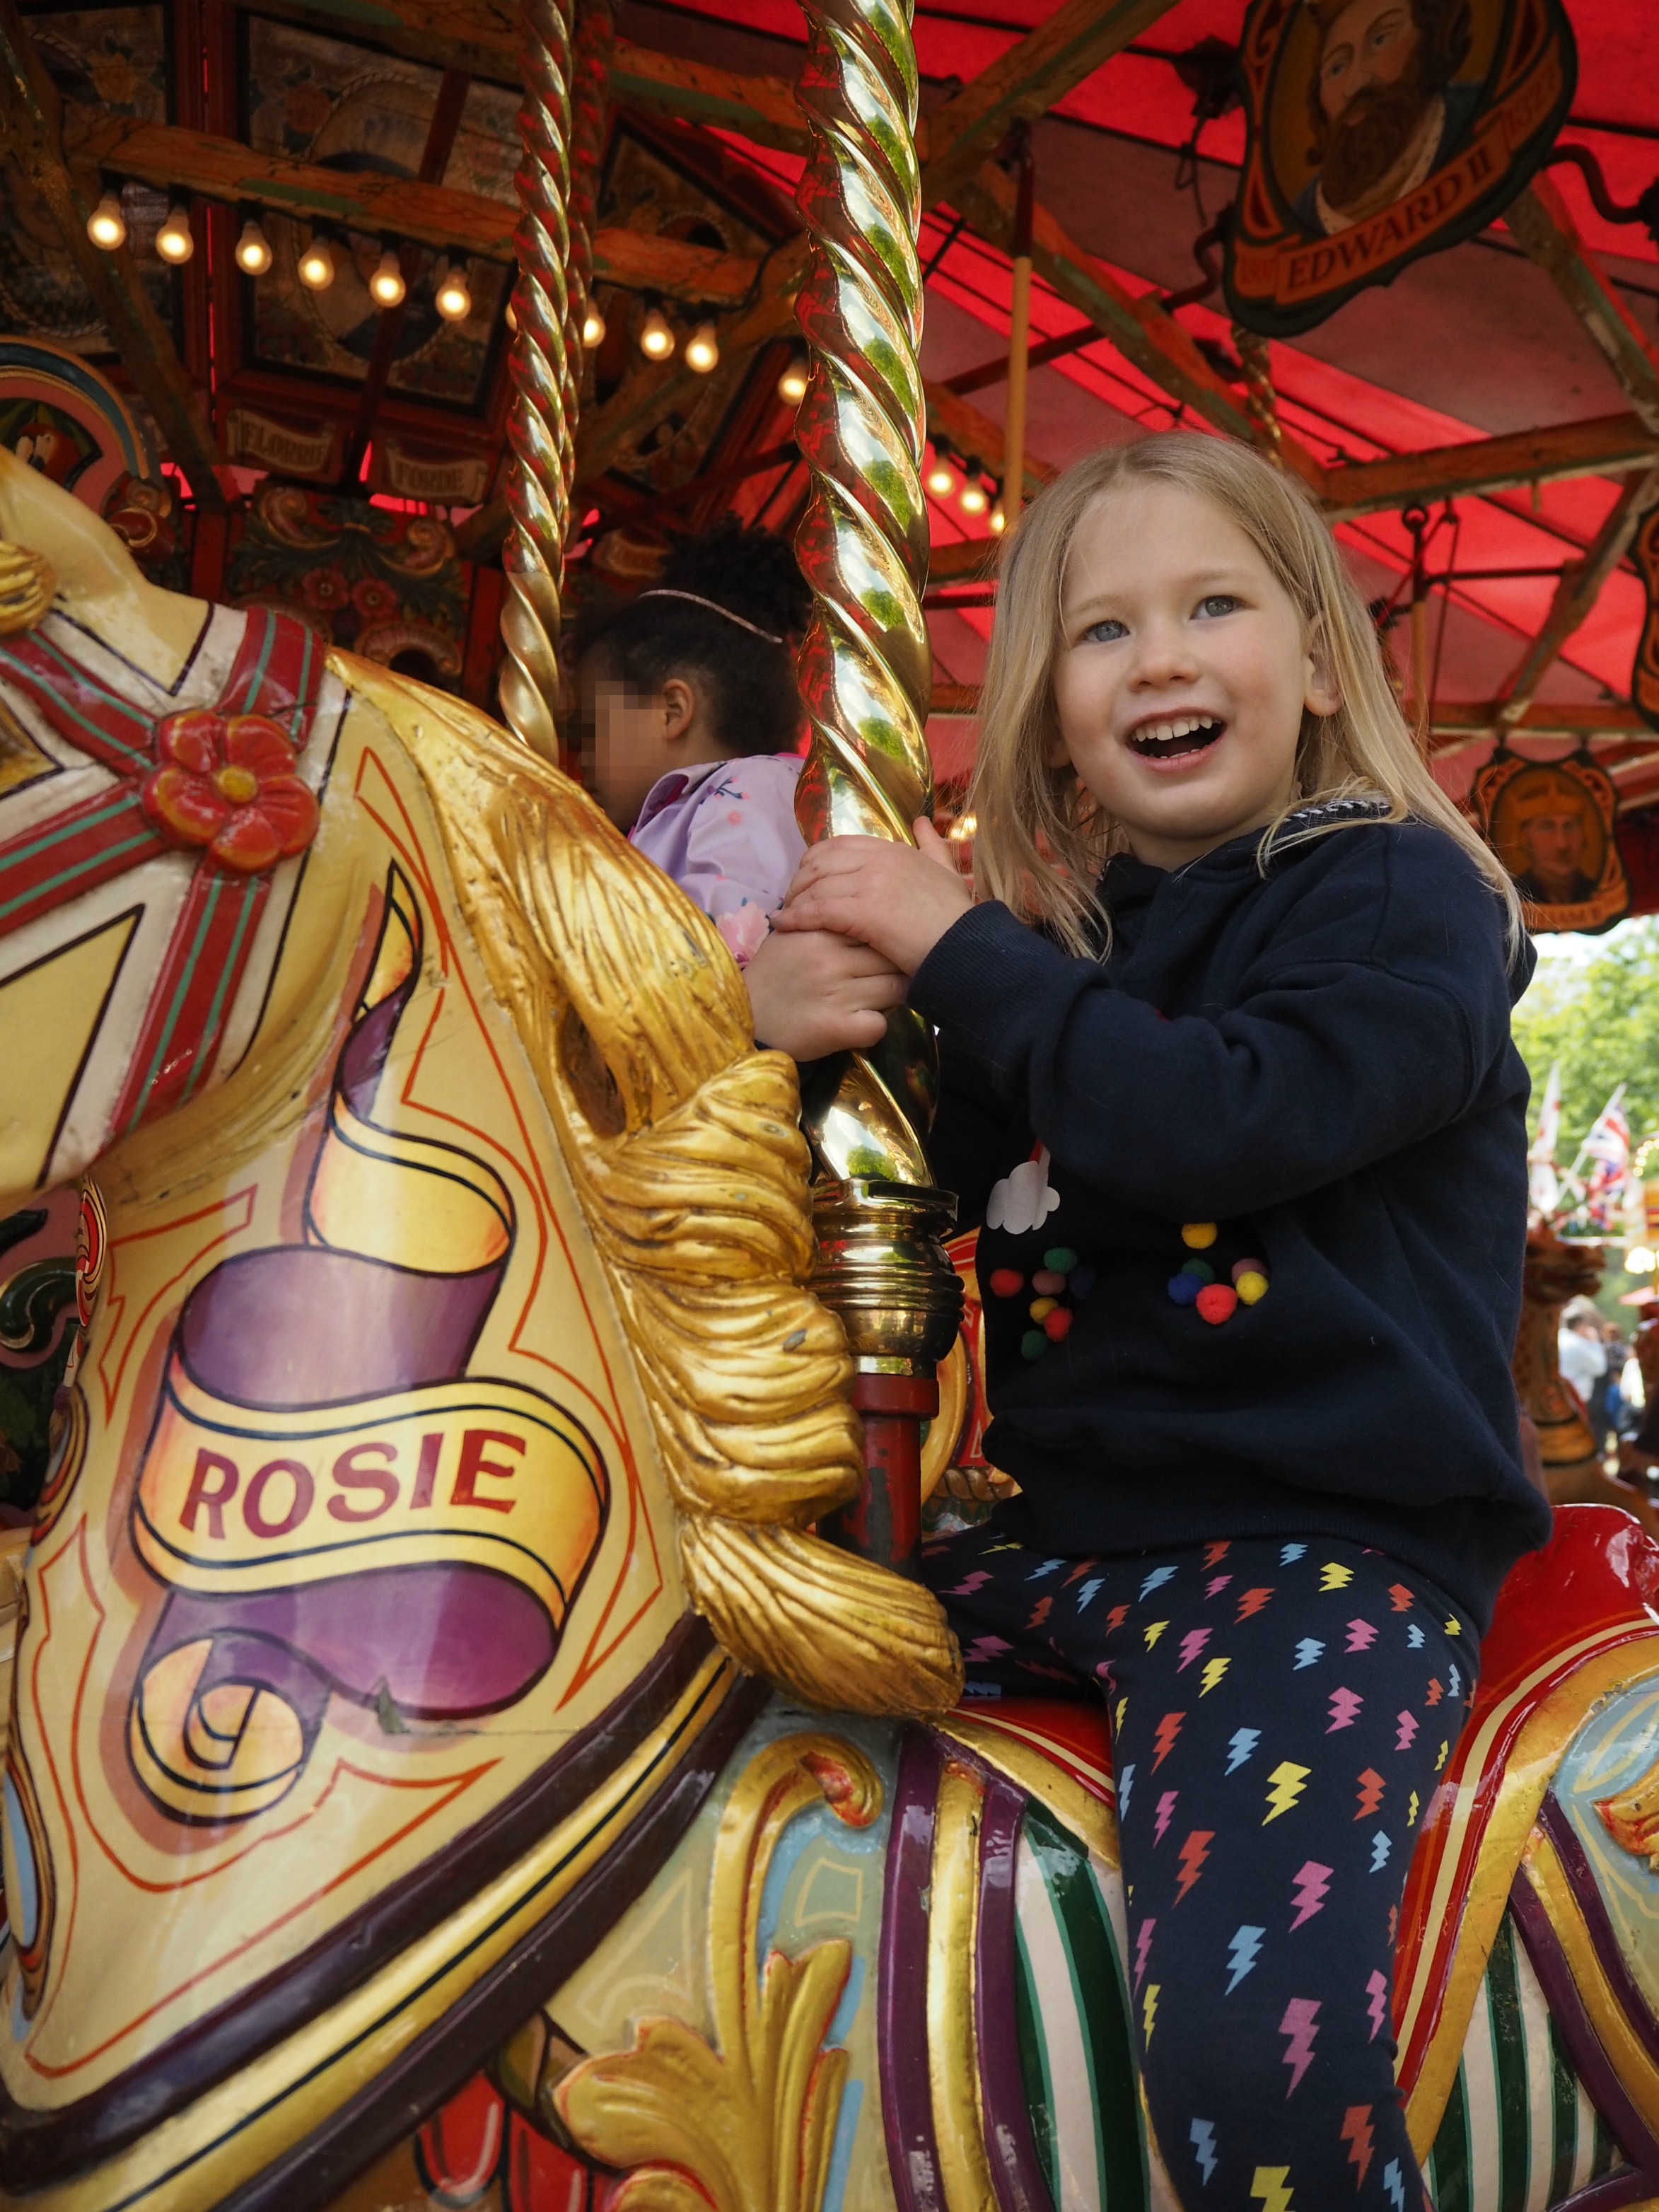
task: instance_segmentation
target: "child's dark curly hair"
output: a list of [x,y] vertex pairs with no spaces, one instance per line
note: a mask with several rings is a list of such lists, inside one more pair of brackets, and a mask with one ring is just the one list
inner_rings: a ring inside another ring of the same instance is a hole
[[811,615],[811,596],[787,539],[729,516],[697,536],[680,538],[654,585],[635,599],[601,603],[583,611],[572,630],[571,655],[577,667],[592,659],[597,672],[643,697],[656,696],[676,675],[695,684],[706,697],[717,740],[734,757],[788,751],[798,743],[803,714],[796,679],[796,653]]

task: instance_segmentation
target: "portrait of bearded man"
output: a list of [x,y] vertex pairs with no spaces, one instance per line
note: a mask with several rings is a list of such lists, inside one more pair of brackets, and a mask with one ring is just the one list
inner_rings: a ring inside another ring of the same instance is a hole
[[1320,30],[1319,59],[1307,93],[1317,171],[1296,199],[1295,213],[1310,233],[1331,234],[1364,220],[1413,191],[1449,158],[1480,105],[1481,86],[1452,82],[1472,47],[1470,0],[1307,0],[1308,12]]

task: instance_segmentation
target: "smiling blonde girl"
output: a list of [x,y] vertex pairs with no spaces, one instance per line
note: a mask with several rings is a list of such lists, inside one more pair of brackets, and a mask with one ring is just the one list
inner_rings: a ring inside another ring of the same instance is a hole
[[1464,1720],[1496,1589],[1511,1563],[1548,1535],[1548,1510],[1522,1471],[1510,1367],[1524,1249],[1527,1074],[1510,1039],[1510,1002],[1530,965],[1508,878],[1431,781],[1389,687],[1371,627],[1327,529],[1301,489],[1243,447],[1177,434],[1089,459],[1050,486],[1017,528],[1005,572],[981,719],[975,905],[923,823],[921,853],[849,836],[811,849],[750,982],[761,1034],[787,1048],[867,1042],[899,991],[939,1029],[944,1093],[933,1159],[981,1235],[994,1462],[1018,1479],[1021,1497],[927,1563],[963,1638],[971,1692],[1097,1690],[1114,1731],[1134,1999],[1150,2114],[1182,2204],[1231,2212],[1424,2204],[1394,2077],[1389,2009],[1396,1917],[1417,1830]]

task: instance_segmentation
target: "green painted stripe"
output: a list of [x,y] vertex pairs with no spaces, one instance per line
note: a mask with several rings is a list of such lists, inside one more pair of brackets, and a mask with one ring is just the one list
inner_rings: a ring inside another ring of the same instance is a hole
[[1530,2181],[1530,2133],[1526,2053],[1512,1927],[1507,1914],[1502,1922],[1489,1961],[1486,1977],[1492,2057],[1496,2081],[1498,2138],[1498,2212],[1525,2212]]
[[1018,1852],[1016,1878],[1018,1917],[1032,1964],[1050,2082],[1056,2160],[1060,2177],[1060,2201],[1066,2212],[1103,2212],[1091,2056],[1081,2012],[1073,1985],[1073,1967],[1057,1907],[1042,1864],[1027,1836],[1022,1835]]
[[1617,2143],[1603,2116],[1597,2111],[1595,2117],[1594,2146],[1591,2165],[1591,2179],[1599,2179],[1611,2172],[1615,2165],[1623,2163]]
[[[137,835],[112,847],[99,848],[0,906],[0,921],[20,907],[55,894],[89,870],[145,845],[155,843],[155,834],[146,823]],[[11,856],[7,865],[9,870],[50,849],[54,845],[101,826],[125,812],[132,811],[134,804],[131,793],[122,793],[99,812],[47,831]]]
[[1471,2182],[1467,2094],[1463,2069],[1461,2062],[1431,2154],[1434,2201],[1437,2212],[1471,2212]]
[[195,969],[225,889],[223,878],[216,877],[210,883],[207,896],[195,929],[188,954],[180,965],[179,978],[160,1031],[152,1060],[139,1091],[128,1128],[137,1126],[143,1115],[172,1043],[181,1009],[193,981]]
[[1577,2076],[1563,2045],[1557,2023],[1552,2016],[1549,2027],[1553,2137],[1553,2153],[1548,2201],[1553,2205],[1571,2194],[1578,2148],[1578,2105]]
[[1054,2203],[1060,2203],[1061,2193],[1053,2104],[1053,2092],[1047,2046],[1042,2035],[1033,1972],[1023,1929],[1016,1917],[1016,2025],[1020,2065],[1035,2144]]
[[1531,2177],[1525,2212],[1547,2212],[1552,2200],[1550,2185],[1553,2156],[1554,2123],[1548,2004],[1522,1944],[1516,1936],[1513,1947],[1526,2055],[1526,2091],[1531,2148]]
[[[243,712],[257,711],[251,707],[264,677],[274,647],[276,632],[275,617],[268,611],[264,615],[265,628],[263,644],[257,661],[243,684]],[[336,212],[343,211],[352,204],[342,200]]]
[[[53,694],[54,709],[71,720],[102,744],[128,753],[135,763],[150,766],[152,757],[147,747],[148,727],[136,712],[112,696],[109,702],[115,711],[134,725],[135,738],[130,743],[115,737],[74,708],[65,697]],[[56,662],[76,682],[88,680],[87,673],[38,634],[33,641],[38,648]]]
[[310,627],[307,624],[295,707],[289,718],[290,736],[297,750],[302,743],[301,725],[310,704],[309,693],[312,668],[318,641]]
[[55,903],[62,904],[77,879],[94,872],[98,866],[132,853],[155,848],[155,838],[147,829],[143,833],[86,858],[37,886],[25,896],[13,901],[0,909],[0,920],[18,907],[27,905],[46,896],[55,895]]
[[232,978],[237,974],[241,948],[259,902],[254,895],[255,886],[249,883],[241,887],[243,902],[231,943],[226,951],[213,998],[204,1024],[201,1042],[191,1072],[180,1097],[180,1103],[192,1097],[215,1058],[220,1025]]
[[1140,2122],[1136,2057],[1130,2028],[1129,1998],[1111,1929],[1089,1869],[1085,1850],[1032,1803],[1027,1808],[1024,1829],[1054,1904],[1072,1969],[1073,1994],[1089,2048],[1095,2092],[1095,2112],[1102,2202],[1107,2212],[1147,2212],[1148,2198]]

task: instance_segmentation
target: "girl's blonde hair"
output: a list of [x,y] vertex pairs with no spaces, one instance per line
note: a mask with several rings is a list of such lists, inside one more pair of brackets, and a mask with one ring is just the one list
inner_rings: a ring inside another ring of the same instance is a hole
[[[1416,819],[1440,828],[1466,851],[1504,906],[1511,952],[1521,940],[1521,904],[1508,872],[1434,781],[1386,676],[1375,629],[1328,528],[1306,490],[1246,446],[1224,438],[1174,431],[1087,456],[1040,493],[1005,544],[995,621],[980,709],[977,761],[968,804],[977,820],[973,866],[979,895],[1002,900],[1025,920],[1048,927],[1073,954],[1097,954],[1110,932],[1094,887],[1105,859],[1126,842],[1120,825],[1093,800],[1069,764],[1051,764],[1060,735],[1054,693],[1066,569],[1074,535],[1086,512],[1105,494],[1133,482],[1162,482],[1210,501],[1246,532],[1292,601],[1341,703],[1329,716],[1304,713],[1291,805],[1263,831],[1258,860],[1264,871],[1273,850],[1368,821]],[[1385,803],[1387,815],[1351,813],[1285,827],[1297,810],[1355,799]]]

